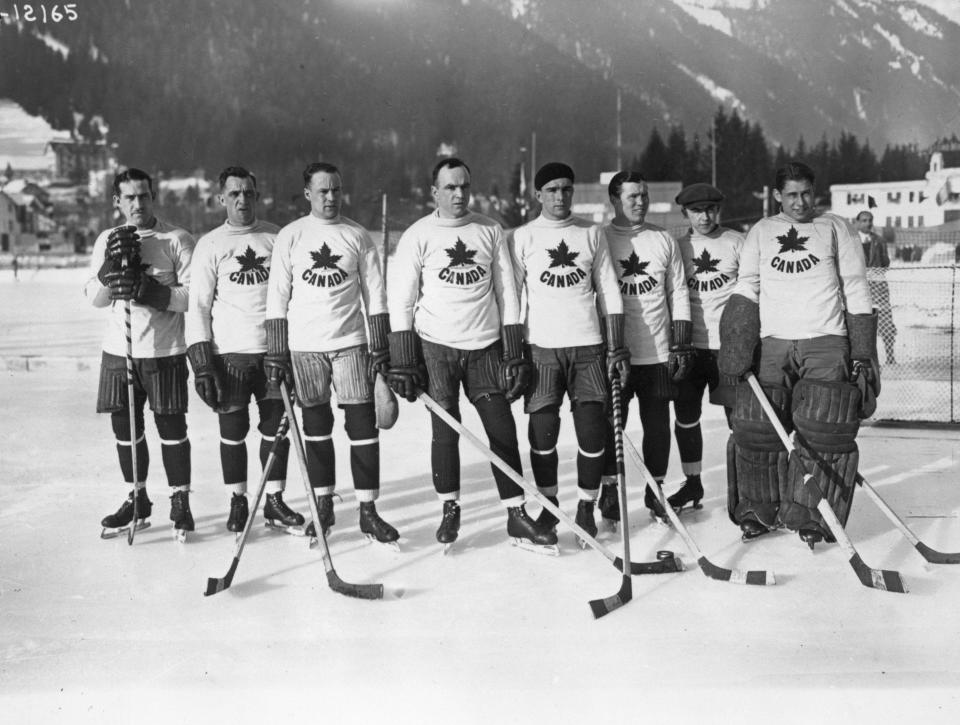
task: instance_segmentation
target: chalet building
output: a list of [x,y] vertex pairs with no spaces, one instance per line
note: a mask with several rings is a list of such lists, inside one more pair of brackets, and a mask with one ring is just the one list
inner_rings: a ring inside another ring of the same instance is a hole
[[0,190],[0,253],[14,253],[18,250],[20,235],[17,204],[13,198]]
[[923,180],[830,185],[832,212],[852,220],[861,211],[868,210],[873,213],[875,226],[880,227],[908,229],[912,228],[935,227],[960,219],[960,147],[950,147],[932,152],[929,168]]

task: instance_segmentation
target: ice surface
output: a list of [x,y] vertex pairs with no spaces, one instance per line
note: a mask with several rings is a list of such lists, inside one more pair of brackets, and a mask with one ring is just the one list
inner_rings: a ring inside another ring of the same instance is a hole
[[[6,368],[0,381],[2,447],[0,451],[0,707],[5,722],[272,722],[293,717],[367,724],[383,717],[392,723],[673,722],[715,723],[757,718],[781,723],[954,722],[960,700],[960,567],[928,566],[861,492],[857,496],[847,531],[870,567],[899,569],[911,593],[902,596],[861,587],[837,546],[819,546],[812,555],[794,534],[778,533],[744,546],[726,514],[723,415],[710,406],[705,413],[704,510],[683,517],[705,556],[720,566],[775,571],[777,586],[752,588],[705,578],[672,530],[650,523],[643,510],[639,476],[627,460],[634,558],[651,560],[658,549],[673,549],[688,567],[684,573],[633,578],[634,601],[601,620],[593,620],[586,601],[616,593],[621,576],[601,555],[577,549],[572,534],[561,530],[561,557],[542,557],[510,547],[487,463],[463,442],[463,528],[455,553],[443,557],[433,535],[441,513],[429,479],[429,420],[423,406],[402,403],[398,425],[382,434],[383,488],[379,510],[401,533],[401,554],[368,546],[358,531],[341,415],[335,429],[340,493],[331,551],[339,575],[352,582],[383,582],[389,594],[384,601],[358,601],[335,594],[326,585],[321,561],[304,540],[255,527],[230,590],[205,599],[206,578],[224,576],[234,553],[234,537],[225,530],[229,496],[220,480],[216,417],[193,396],[188,418],[193,454],[193,510],[198,529],[185,546],[172,542],[158,440],[151,420],[146,428],[152,457],[148,489],[154,504],[153,523],[129,548],[124,538],[100,541],[99,519],[117,508],[125,495],[107,417],[94,414],[97,368],[39,367],[33,371]],[[946,552],[960,549],[957,431],[875,427],[860,435],[862,472],[926,544]],[[3,272],[0,356],[9,361],[8,330],[34,328],[39,347],[95,357],[99,330],[89,334],[79,287],[67,272],[58,287],[48,272],[16,285]],[[571,516],[575,508],[575,444],[566,412],[560,441],[561,503]],[[302,484],[292,465],[286,500],[301,513],[307,510]],[[680,466],[673,450],[667,493],[679,484]],[[476,432],[482,429],[466,403],[463,422]],[[50,285],[40,300],[28,288],[42,280]],[[523,440],[526,423],[519,404],[513,408]],[[626,430],[640,441],[635,409]],[[618,536],[601,533],[603,543],[618,550]],[[252,486],[256,448],[250,444]]]

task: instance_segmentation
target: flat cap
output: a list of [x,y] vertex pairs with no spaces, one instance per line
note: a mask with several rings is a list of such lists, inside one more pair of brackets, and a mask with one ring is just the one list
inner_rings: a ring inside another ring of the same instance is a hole
[[712,185],[704,183],[694,183],[682,189],[680,193],[676,196],[675,201],[678,205],[684,207],[699,203],[721,203],[725,198],[721,191]]
[[568,178],[571,182],[575,181],[574,173],[571,167],[564,163],[560,162],[551,162],[542,166],[537,172],[534,179],[534,187],[537,191],[541,190],[543,186],[553,180],[560,178]]

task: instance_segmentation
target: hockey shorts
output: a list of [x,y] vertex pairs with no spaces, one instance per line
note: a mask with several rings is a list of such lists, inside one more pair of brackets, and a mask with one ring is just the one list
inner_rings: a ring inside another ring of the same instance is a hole
[[[166,357],[133,359],[133,386],[136,405],[142,405],[144,400],[148,401],[152,411],[160,415],[183,414],[187,412],[188,390],[187,385],[188,371],[185,353]],[[97,402],[97,413],[112,413],[126,410],[128,406],[126,358],[103,352],[102,357]]]
[[635,395],[641,403],[647,401],[668,401],[674,397],[675,391],[674,383],[671,379],[666,364],[660,363],[641,365],[631,365],[629,377],[623,387],[624,400],[628,401]]
[[214,363],[220,375],[222,390],[217,413],[226,413],[247,407],[252,394],[255,401],[260,401],[268,397],[279,397],[278,390],[269,395],[263,364],[264,354],[228,353],[214,356]]
[[291,351],[292,364],[294,375],[297,399],[303,407],[312,407],[331,402],[331,387],[336,393],[339,406],[373,402],[373,387],[367,375],[368,353],[366,345],[359,345],[340,350],[328,352],[311,352]]
[[530,345],[533,373],[529,391],[525,397],[525,413],[533,413],[553,405],[560,406],[565,392],[568,396],[572,407],[574,403],[603,402],[607,401],[607,384],[604,345],[594,345],[563,348],[547,348]]
[[477,350],[468,350],[450,347],[424,340],[422,346],[428,381],[428,394],[440,405],[448,410],[459,400],[459,387],[461,383],[469,401],[473,403],[483,396],[502,395],[499,378],[499,371],[502,354],[502,347],[499,340],[484,348]]

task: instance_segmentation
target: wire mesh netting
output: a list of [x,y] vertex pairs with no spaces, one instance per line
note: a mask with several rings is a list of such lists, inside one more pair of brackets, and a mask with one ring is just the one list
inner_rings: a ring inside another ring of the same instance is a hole
[[882,389],[874,419],[919,421],[953,423],[960,422],[960,377],[958,369],[960,358],[960,339],[956,333],[958,294],[958,265],[933,266],[905,265],[885,269],[869,268],[868,279],[879,317],[878,349],[882,372]]

